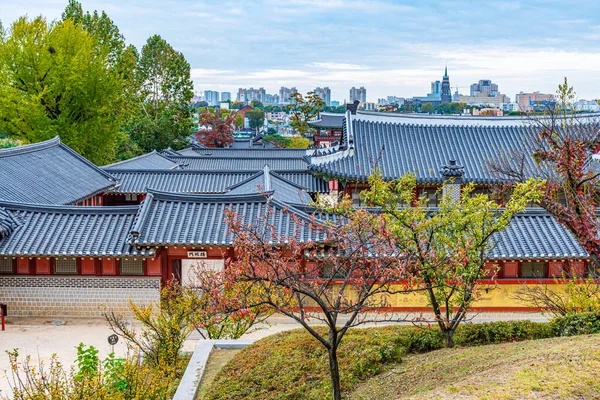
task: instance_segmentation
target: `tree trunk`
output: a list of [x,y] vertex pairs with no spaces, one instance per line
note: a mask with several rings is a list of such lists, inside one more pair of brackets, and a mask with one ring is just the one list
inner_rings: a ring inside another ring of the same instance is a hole
[[453,334],[454,336],[454,331],[452,330],[443,330],[443,333],[445,337],[446,343],[446,348],[453,348],[455,345],[454,339]]
[[332,400],[341,400],[341,396],[340,377],[338,361],[337,356],[337,349],[334,345],[328,352],[329,356],[329,360],[332,389]]

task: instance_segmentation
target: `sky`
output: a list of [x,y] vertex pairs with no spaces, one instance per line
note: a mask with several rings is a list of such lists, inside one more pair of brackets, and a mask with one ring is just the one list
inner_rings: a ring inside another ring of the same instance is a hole
[[[430,81],[440,80],[447,65],[453,91],[468,94],[470,84],[482,79],[492,79],[512,101],[518,91],[554,93],[565,75],[581,100],[600,98],[600,1],[589,0],[463,1],[309,0],[198,1],[182,0],[81,0],[84,10],[104,10],[116,23],[128,42],[141,48],[150,35],[159,34],[186,57],[192,68],[191,72],[197,93],[206,90],[230,91],[234,97],[239,87],[265,87],[268,93],[276,93],[281,86],[295,86],[303,93],[320,86],[330,86],[333,100],[345,101],[350,87],[366,86],[368,102],[390,95],[405,97],[422,96],[430,91]],[[0,19],[6,29],[17,17],[43,15],[49,20],[58,19],[68,0],[0,0]]]

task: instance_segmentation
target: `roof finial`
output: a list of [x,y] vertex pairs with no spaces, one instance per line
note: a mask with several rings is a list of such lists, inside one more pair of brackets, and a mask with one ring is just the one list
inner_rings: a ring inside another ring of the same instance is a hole
[[456,164],[456,160],[450,160],[449,165],[443,166],[439,172],[444,178],[449,179],[451,178],[456,180],[460,180],[464,173],[464,167]]
[[263,176],[264,182],[264,186],[266,186],[262,189],[266,192],[270,192],[272,190],[271,188],[271,183],[270,168],[267,163],[264,167],[263,172],[264,178]]
[[447,77],[448,76],[447,67],[447,63],[445,67],[445,72],[444,76]]

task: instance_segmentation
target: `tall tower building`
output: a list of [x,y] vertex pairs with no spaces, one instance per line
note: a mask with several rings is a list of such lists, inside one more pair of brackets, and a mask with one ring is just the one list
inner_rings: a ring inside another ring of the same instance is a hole
[[441,102],[442,104],[451,102],[452,101],[452,97],[450,85],[449,78],[447,71],[447,67],[446,65],[444,76],[442,81],[441,90]]

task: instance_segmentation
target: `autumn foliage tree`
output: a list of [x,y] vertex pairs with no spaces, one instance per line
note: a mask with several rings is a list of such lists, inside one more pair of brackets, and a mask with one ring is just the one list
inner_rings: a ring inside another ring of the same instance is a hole
[[207,110],[200,115],[199,122],[200,130],[196,134],[197,140],[204,146],[213,148],[218,147],[222,148],[227,147],[233,143],[234,139],[233,135],[235,123],[235,117],[230,114],[225,114],[215,109],[213,113]]
[[[341,399],[340,372],[338,362],[338,348],[349,329],[379,318],[375,312],[388,305],[388,297],[392,294],[411,290],[392,283],[409,278],[404,275],[401,258],[396,257],[394,241],[381,216],[362,211],[355,211],[343,224],[322,222],[312,218],[301,219],[291,214],[287,217],[295,228],[293,233],[288,235],[280,233],[278,221],[274,217],[272,209],[268,207],[268,211],[250,223],[246,223],[234,210],[227,211],[227,221],[234,236],[233,245],[236,256],[228,260],[220,280],[212,280],[203,282],[205,293],[219,293],[234,284],[243,284],[254,288],[256,298],[247,306],[268,306],[273,310],[295,320],[327,350],[330,370],[333,399]],[[327,327],[323,330],[313,326],[313,321],[322,323]],[[308,233],[309,239],[304,241],[304,233]]]
[[538,203],[568,229],[591,256],[593,267],[588,271],[594,275],[600,266],[600,237],[598,233],[600,226],[596,213],[600,205],[600,169],[597,162],[593,157],[600,147],[600,126],[597,120],[584,119],[573,112],[575,93],[566,78],[557,91],[557,104],[555,108],[549,108],[542,118],[532,117],[523,131],[524,139],[520,146],[506,149],[498,153],[497,157],[488,161],[489,168],[497,177],[509,187],[516,182],[522,182],[531,176],[542,176],[547,182],[544,192]]

